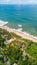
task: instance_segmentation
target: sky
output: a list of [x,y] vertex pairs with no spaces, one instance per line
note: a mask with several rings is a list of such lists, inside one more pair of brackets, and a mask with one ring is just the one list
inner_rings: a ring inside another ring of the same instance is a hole
[[37,4],[37,0],[0,0],[0,4]]

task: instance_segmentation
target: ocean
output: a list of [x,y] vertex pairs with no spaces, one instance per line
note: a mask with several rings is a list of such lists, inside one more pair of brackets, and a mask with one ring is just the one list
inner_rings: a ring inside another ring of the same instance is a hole
[[37,36],[37,5],[5,5],[1,4],[0,7],[0,20],[6,22],[6,21],[9,22],[5,25],[11,28],[23,31],[25,31],[30,34]]

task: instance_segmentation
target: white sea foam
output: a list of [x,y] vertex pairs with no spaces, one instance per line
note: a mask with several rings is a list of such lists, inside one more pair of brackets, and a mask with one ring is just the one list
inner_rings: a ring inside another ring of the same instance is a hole
[[22,31],[22,28],[18,28],[17,31]]
[[33,37],[36,39],[37,39],[37,37]]
[[7,22],[0,20],[0,26],[3,26],[7,24],[9,22]]
[[29,35],[31,35],[29,33],[25,32],[24,33],[24,34]]
[[21,23],[20,25],[19,23],[18,27],[22,27]]

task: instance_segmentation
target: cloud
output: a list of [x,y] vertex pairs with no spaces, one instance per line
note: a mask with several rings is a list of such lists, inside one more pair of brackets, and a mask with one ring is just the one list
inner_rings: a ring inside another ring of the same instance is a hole
[[37,4],[37,0],[0,0],[0,4]]

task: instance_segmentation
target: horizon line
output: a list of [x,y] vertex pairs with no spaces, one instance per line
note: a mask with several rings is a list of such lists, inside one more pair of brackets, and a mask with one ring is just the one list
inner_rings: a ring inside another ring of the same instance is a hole
[[37,5],[37,4],[9,4],[5,3],[7,4],[3,3],[0,3],[0,5]]

